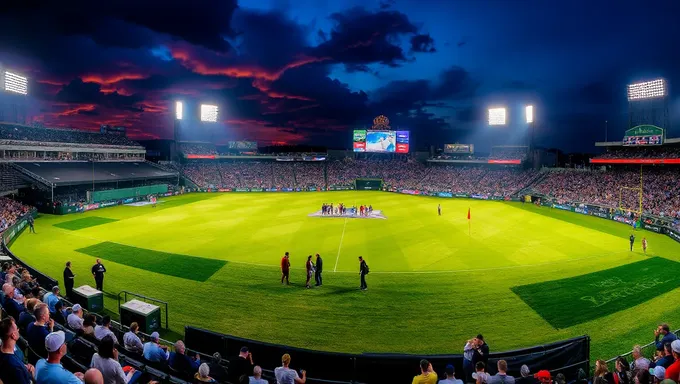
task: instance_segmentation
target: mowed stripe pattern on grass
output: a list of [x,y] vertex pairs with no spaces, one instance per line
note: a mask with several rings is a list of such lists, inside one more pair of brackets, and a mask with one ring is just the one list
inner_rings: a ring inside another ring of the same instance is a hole
[[54,226],[60,228],[74,231],[86,228],[97,226],[114,222],[119,221],[116,219],[94,216],[63,222],[54,224]]
[[556,329],[565,328],[599,318],[643,303],[680,286],[680,263],[659,257],[649,259],[597,272],[569,278],[513,287],[510,289]]
[[128,266],[153,272],[186,279],[203,282],[207,280],[227,263],[226,261],[196,257],[157,251],[124,245],[111,242],[102,242],[88,247],[77,249],[76,251],[95,257],[111,261]]

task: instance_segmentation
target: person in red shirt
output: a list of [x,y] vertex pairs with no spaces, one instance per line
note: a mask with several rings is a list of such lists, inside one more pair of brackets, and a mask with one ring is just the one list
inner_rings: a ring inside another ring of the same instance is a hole
[[665,379],[670,379],[676,382],[680,379],[680,340],[676,340],[671,343],[672,354],[675,359],[675,362],[669,366],[666,370],[665,375]]
[[281,284],[283,284],[285,278],[286,284],[287,285],[289,285],[289,271],[290,267],[289,252],[285,252],[285,254],[281,261],[281,269],[282,273]]

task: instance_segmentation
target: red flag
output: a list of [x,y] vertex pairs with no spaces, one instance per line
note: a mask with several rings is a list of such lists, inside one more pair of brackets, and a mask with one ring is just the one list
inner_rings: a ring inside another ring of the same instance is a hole
[[469,220],[471,219],[470,208],[468,210],[467,219]]

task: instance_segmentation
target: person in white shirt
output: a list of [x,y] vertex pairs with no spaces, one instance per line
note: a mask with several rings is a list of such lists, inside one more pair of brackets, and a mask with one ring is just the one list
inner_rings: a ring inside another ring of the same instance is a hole
[[262,370],[260,366],[255,366],[253,369],[253,376],[249,376],[249,384],[269,384],[267,380],[261,378],[262,372]]
[[69,327],[73,330],[83,330],[83,312],[82,308],[80,304],[75,304],[72,308],[72,313],[68,315],[67,319],[67,323]]
[[93,355],[90,367],[98,369],[102,373],[105,384],[126,384],[131,381],[133,377],[137,377],[141,375],[141,372],[135,376],[136,371],[133,367],[126,375],[118,361],[118,352],[115,347],[113,337],[107,336],[101,340],[101,343],[98,348],[98,352]]
[[634,345],[632,352],[632,356],[634,359],[633,366],[631,367],[631,371],[638,370],[648,370],[650,365],[650,360],[644,357],[641,352],[641,345]]
[[104,316],[102,320],[102,325],[97,325],[94,330],[94,335],[96,339],[100,341],[109,334],[114,341],[114,343],[118,344],[118,341],[114,333],[110,330],[110,326],[111,320],[109,316]]
[[300,378],[295,370],[289,368],[291,358],[289,354],[284,354],[282,357],[282,366],[275,368],[275,376],[278,384],[304,384],[306,381],[306,371],[302,370],[302,378]]
[[124,344],[124,348],[129,351],[138,353],[142,355],[144,347],[140,339],[137,335],[139,327],[137,322],[133,322],[130,326],[130,330],[124,334],[123,338]]

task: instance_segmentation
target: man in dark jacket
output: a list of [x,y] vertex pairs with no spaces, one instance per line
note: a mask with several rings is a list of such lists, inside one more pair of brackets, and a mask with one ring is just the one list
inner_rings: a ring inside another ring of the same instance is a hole
[[74,285],[74,280],[75,276],[72,271],[71,268],[71,262],[67,260],[63,274],[63,280],[65,288],[66,296],[66,297],[71,298],[72,298],[72,292]]
[[316,286],[321,286],[322,284],[322,279],[323,261],[319,254],[317,252],[316,257],[316,265],[315,278]]
[[361,287],[360,287],[363,291],[367,290],[367,286],[366,282],[365,277],[369,272],[369,269],[366,262],[365,261],[362,256],[359,256],[360,266],[360,273]]
[[[676,335],[671,332],[668,324],[664,323],[658,325],[657,330],[654,332],[655,336],[655,343],[657,351],[663,351],[665,345],[671,343],[677,339]],[[659,340],[660,336],[663,339]]]
[[478,343],[477,348],[474,349],[473,359],[472,360],[474,364],[481,361],[488,367],[489,352],[489,348],[488,344],[484,340],[483,335],[477,335]]

